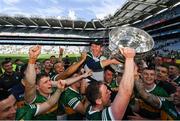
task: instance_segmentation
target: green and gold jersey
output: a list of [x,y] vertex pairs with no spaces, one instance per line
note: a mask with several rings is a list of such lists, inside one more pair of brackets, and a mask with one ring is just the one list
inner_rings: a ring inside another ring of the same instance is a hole
[[38,110],[38,106],[34,104],[29,104],[31,105],[26,104],[21,108],[17,109],[16,116],[16,120],[32,120],[33,118],[36,114]]
[[60,104],[62,104],[65,110],[65,112],[68,116],[68,119],[73,119],[71,120],[80,119],[78,120],[82,119],[83,116],[79,113],[75,112],[75,110],[74,110],[83,99],[83,96],[78,92],[70,87],[68,87],[61,95],[60,100]]
[[180,120],[180,116],[176,109],[175,110],[175,106],[170,102],[165,99],[161,98],[162,106],[161,119],[164,120]]
[[[139,99],[138,101],[140,109],[139,114],[144,117],[150,119],[160,119],[161,115],[161,109],[158,109],[153,107],[149,104],[144,101],[143,99]],[[148,92],[157,96],[164,97],[168,97],[168,95],[165,90],[162,89],[162,88],[155,85],[151,90],[147,91]]]
[[86,111],[86,119],[89,120],[100,120],[107,121],[114,120],[114,118],[112,114],[111,107],[107,107],[104,109],[100,111],[99,110],[95,111],[92,111],[92,106],[88,106],[87,110]]
[[[55,105],[50,109],[46,112],[45,112],[42,114],[34,117],[33,119],[36,120],[56,120],[57,118],[57,112],[58,104]],[[33,104],[46,102],[48,99],[47,98],[43,96],[38,93],[37,93],[35,101],[34,100]]]

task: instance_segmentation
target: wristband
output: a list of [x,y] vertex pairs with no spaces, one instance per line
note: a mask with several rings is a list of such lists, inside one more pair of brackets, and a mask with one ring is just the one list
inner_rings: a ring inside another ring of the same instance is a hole
[[35,64],[37,59],[35,58],[30,58],[28,62],[30,64]]

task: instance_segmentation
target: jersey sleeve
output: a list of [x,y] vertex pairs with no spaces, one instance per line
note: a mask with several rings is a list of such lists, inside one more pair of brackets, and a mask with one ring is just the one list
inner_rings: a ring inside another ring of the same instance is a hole
[[94,71],[102,70],[101,62],[99,61],[95,61],[92,57],[88,56],[87,57],[87,58],[85,62],[88,67],[89,68]]
[[107,121],[110,120],[114,121],[112,120],[115,120],[113,115],[112,112],[111,107],[109,107],[105,108],[102,112],[102,120],[106,121],[105,120]]
[[80,102],[80,100],[76,97],[68,97],[67,99],[67,103],[69,106],[70,107],[74,109],[75,109]]
[[16,120],[32,120],[32,118],[36,115],[38,110],[38,106],[35,104],[29,104],[31,105],[26,105],[23,107],[19,109],[17,109],[16,116]]

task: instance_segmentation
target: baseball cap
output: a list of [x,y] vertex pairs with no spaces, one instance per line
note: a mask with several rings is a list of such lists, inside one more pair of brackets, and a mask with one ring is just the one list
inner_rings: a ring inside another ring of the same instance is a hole
[[91,40],[90,45],[92,44],[101,45],[102,47],[103,44],[100,40],[96,39],[92,41]]

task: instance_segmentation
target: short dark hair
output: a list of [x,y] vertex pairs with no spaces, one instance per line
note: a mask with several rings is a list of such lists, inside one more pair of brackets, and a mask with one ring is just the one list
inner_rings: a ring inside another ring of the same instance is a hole
[[13,59],[9,57],[8,57],[4,59],[7,61],[11,61]]
[[36,84],[40,84],[39,83],[41,79],[41,78],[45,77],[49,77],[49,75],[45,73],[39,73],[41,74],[37,74],[36,77]]
[[11,62],[12,63],[10,60],[6,60],[2,62],[1,65],[4,66],[6,64]]
[[4,100],[4,99],[8,98],[11,93],[5,90],[0,90],[0,101]]
[[168,65],[165,63],[162,64],[158,66],[156,67],[160,67],[159,66],[164,68],[168,69]]
[[43,65],[46,61],[50,61],[50,59],[45,59],[43,62]]
[[106,66],[104,69],[104,72],[108,70],[112,72],[113,73],[115,73],[115,70],[109,65],[110,66]]
[[172,64],[169,64],[168,68],[170,66],[174,66],[180,70],[180,64],[174,63],[170,63]]
[[89,101],[91,104],[91,105],[95,106],[93,105],[96,105],[96,99],[100,98],[101,96],[100,87],[103,83],[104,82],[94,81],[90,83],[86,89],[86,96]]
[[53,68],[54,68],[56,64],[60,63],[64,64],[64,62],[62,61],[57,61],[53,64]]
[[56,58],[55,55],[51,55],[53,56],[50,56],[50,58]]
[[149,67],[146,67],[142,70],[155,70],[154,66],[147,66]]

